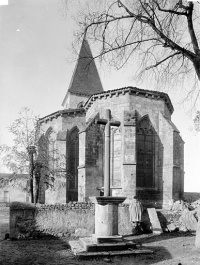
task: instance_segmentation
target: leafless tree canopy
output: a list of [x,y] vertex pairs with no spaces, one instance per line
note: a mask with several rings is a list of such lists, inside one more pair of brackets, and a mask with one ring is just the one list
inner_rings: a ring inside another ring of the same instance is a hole
[[26,107],[19,112],[19,116],[12,124],[8,126],[8,130],[13,136],[13,145],[11,146],[4,144],[0,146],[0,153],[2,156],[3,164],[13,173],[20,174],[24,173],[28,173],[29,163],[29,158],[27,150],[27,147],[30,146],[36,145],[36,135],[37,121],[38,117],[33,114],[31,110]]
[[[113,65],[120,69],[131,58],[140,62],[139,73],[153,73],[157,83],[159,81],[166,84],[172,81],[182,80],[191,75],[192,83],[200,79],[200,51],[199,47],[200,31],[200,4],[197,2],[189,2],[185,0],[114,0],[101,1],[95,0],[87,2],[87,7],[83,11],[79,13],[79,23],[81,26],[81,32],[85,34],[87,38],[94,41],[96,47],[100,47],[96,56],[106,59]],[[198,87],[196,91],[198,96],[199,91]]]
[[[41,174],[43,177],[43,181],[47,186],[57,190],[66,185],[66,180],[65,171],[66,165],[62,162],[67,159],[59,157],[59,153],[55,146],[55,140],[41,136],[38,140],[39,134],[38,116],[35,116],[29,108],[25,107],[20,111],[17,119],[8,127],[8,131],[13,135],[13,145],[11,146],[5,144],[0,146],[0,154],[2,158],[3,165],[13,174],[6,180],[2,178],[0,180],[0,187],[10,186],[30,191],[32,198],[32,202],[37,202],[39,194],[39,189]],[[35,151],[33,158],[33,163],[31,166],[28,148],[28,147],[35,146],[37,153]],[[33,177],[35,180],[35,190],[33,190]],[[29,182],[25,181],[29,178]],[[35,199],[33,198],[34,194],[35,192]]]

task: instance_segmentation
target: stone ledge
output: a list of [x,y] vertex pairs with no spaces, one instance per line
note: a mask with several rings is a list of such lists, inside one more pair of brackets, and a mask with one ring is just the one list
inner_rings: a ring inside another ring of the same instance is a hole
[[78,257],[87,257],[106,256],[124,256],[128,255],[147,254],[152,254],[154,253],[152,250],[144,248],[133,249],[131,248],[124,250],[117,250],[109,251],[111,250],[105,251],[99,251],[89,252],[85,251],[83,247],[79,244],[79,241],[70,241],[69,244],[74,255]]
[[103,243],[109,243],[118,242],[122,242],[123,240],[122,236],[118,235],[110,236],[97,236],[94,234],[92,234],[92,238],[93,242],[98,244]]
[[121,204],[125,201],[126,197],[115,197],[107,196],[109,197],[100,196],[98,197],[89,197],[89,199],[90,199],[92,203],[97,204],[103,205],[112,204],[117,204],[115,205]]
[[11,204],[10,202],[10,208],[14,210],[15,209],[20,209],[18,210],[23,209],[29,209],[36,210],[36,205],[31,203],[16,202],[12,202]]

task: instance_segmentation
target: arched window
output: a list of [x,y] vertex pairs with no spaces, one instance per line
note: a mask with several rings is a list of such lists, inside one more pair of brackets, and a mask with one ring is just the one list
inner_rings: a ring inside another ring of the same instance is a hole
[[44,136],[46,135],[42,134],[39,139],[38,142],[38,151],[37,160],[41,162],[43,165],[47,166],[48,164],[48,139]]
[[154,142],[154,131],[150,121],[148,115],[146,115],[138,122],[137,127],[136,143],[137,153],[137,162],[136,179],[136,183],[137,187],[147,188],[151,188],[154,187],[154,149],[155,151]]
[[50,126],[46,132],[45,134],[46,140],[47,138],[48,148],[47,152],[48,158],[48,166],[51,171],[54,171],[55,169],[56,153],[56,147],[55,132],[54,132],[52,127]]
[[76,127],[72,129],[68,136],[67,146],[68,152],[68,170],[67,174],[68,182],[68,199],[71,201],[77,201],[78,199],[78,175],[79,155],[79,135],[78,133],[79,131],[77,127]]

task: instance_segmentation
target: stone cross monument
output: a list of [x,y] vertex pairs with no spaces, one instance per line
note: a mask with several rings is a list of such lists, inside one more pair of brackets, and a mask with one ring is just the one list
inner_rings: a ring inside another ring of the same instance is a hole
[[95,234],[93,235],[94,241],[98,242],[99,239],[114,237],[118,236],[118,204],[122,203],[127,197],[114,197],[110,196],[110,133],[110,126],[120,126],[120,121],[111,121],[111,112],[108,108],[106,111],[106,119],[97,119],[95,124],[101,124],[105,125],[105,161],[104,184],[104,196],[94,197],[90,197],[90,199],[95,205]]
[[106,109],[106,119],[96,119],[96,124],[101,124],[105,125],[105,163],[104,182],[104,196],[110,196],[110,140],[111,134],[110,130],[111,126],[115,126],[119,127],[120,125],[120,121],[111,121],[111,111],[108,109]]

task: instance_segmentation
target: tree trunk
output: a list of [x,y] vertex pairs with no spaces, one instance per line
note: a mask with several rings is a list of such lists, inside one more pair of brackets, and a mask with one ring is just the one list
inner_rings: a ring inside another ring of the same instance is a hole
[[33,156],[31,156],[30,161],[30,189],[31,199],[31,203],[34,203],[34,197],[33,182],[33,173],[34,169],[33,160]]
[[199,80],[200,82],[200,58],[199,58],[193,62],[194,67]]
[[31,203],[34,203],[34,189],[33,185],[34,171],[34,164],[33,153],[31,149],[29,152],[29,161],[30,159],[29,163],[29,167],[30,183],[30,189],[31,199]]
[[39,188],[40,184],[39,186],[40,182],[40,174],[36,174],[35,177],[35,203],[39,203]]

